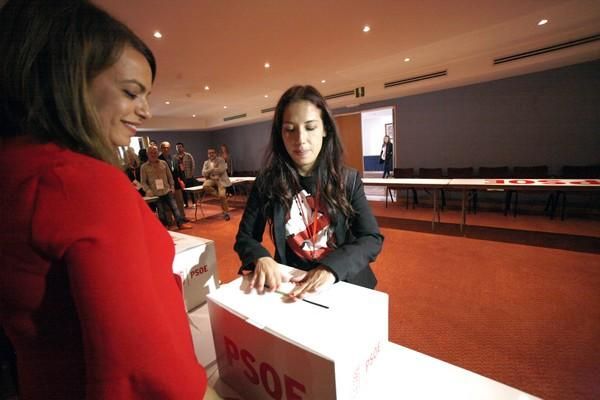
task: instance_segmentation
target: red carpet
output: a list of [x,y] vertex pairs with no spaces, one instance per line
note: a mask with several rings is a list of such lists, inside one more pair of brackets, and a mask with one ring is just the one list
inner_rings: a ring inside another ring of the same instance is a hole
[[[424,207],[410,210],[395,206],[385,209],[380,201],[372,205],[385,237],[383,250],[373,267],[380,282],[377,289],[390,294],[390,340],[546,399],[599,399],[600,392],[600,220],[578,220],[552,221],[542,216],[522,215],[513,218],[494,212],[481,212],[469,218],[464,237],[458,227],[458,211],[442,212],[442,224],[431,231],[431,210]],[[239,203],[229,222],[222,220],[217,204],[206,204],[207,217],[193,224],[194,229],[183,232],[215,240],[220,278],[224,282],[235,278],[239,261],[232,248],[244,205]]]

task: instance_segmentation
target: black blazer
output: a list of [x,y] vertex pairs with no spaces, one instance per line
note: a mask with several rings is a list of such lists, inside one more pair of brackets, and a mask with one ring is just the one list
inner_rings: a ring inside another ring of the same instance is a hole
[[[393,157],[393,145],[391,142],[387,142],[389,143],[386,143],[385,154],[385,161],[390,163]],[[382,150],[380,154],[380,161],[384,161],[382,160],[383,152],[383,147],[382,145]]]
[[[339,218],[334,227],[337,248],[322,259],[319,263],[326,266],[335,274],[337,280],[343,281],[370,288],[374,288],[377,282],[369,263],[375,260],[381,249],[384,238],[380,232],[375,218],[372,213],[364,192],[362,181],[356,170],[346,168],[346,195],[355,211],[355,215],[348,221]],[[259,192],[260,183],[263,177],[259,176],[254,184],[248,199],[244,214],[240,223],[234,247],[242,262],[241,270],[254,268],[254,263],[258,258],[271,255],[267,249],[261,244],[267,220],[262,206],[266,200]],[[285,219],[284,210],[278,203],[273,206],[273,238],[276,250],[273,258],[279,263],[287,265],[286,254]]]

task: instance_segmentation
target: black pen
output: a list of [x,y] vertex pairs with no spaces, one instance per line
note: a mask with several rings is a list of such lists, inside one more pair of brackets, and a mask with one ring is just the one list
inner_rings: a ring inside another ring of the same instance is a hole
[[[329,309],[329,307],[325,305],[308,300],[304,298],[300,298],[300,300],[304,301],[311,304],[327,309]],[[289,294],[279,290],[275,290],[274,292],[281,295],[288,296],[289,298]],[[264,285],[265,288],[269,289],[269,287],[268,285]]]

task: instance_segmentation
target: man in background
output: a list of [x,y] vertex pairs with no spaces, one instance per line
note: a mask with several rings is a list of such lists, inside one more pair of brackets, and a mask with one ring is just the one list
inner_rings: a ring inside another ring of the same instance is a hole
[[168,141],[164,141],[160,143],[160,153],[159,159],[165,161],[169,167],[175,183],[174,191],[174,195],[177,207],[181,215],[183,215],[186,222],[190,222],[185,216],[184,206],[183,201],[183,190],[179,182],[179,179],[183,181],[182,174],[177,163],[170,153],[171,146]]
[[174,200],[173,193],[175,184],[173,177],[169,168],[165,161],[159,159],[158,149],[154,146],[148,147],[148,161],[141,166],[141,184],[145,192],[149,196],[158,196],[159,199],[157,203],[160,221],[167,227],[171,226],[168,216],[168,209],[172,212],[175,218],[175,222],[179,229],[189,229],[193,227],[186,222],[183,216],[179,211]]
[[208,148],[208,160],[205,161],[202,170],[202,174],[205,178],[204,187],[205,192],[217,196],[220,200],[224,219],[228,221],[230,217],[228,212],[229,208],[226,193],[226,187],[230,186],[231,183],[227,174],[227,164],[221,157],[217,157],[217,151],[213,148]]
[[[183,143],[180,142],[176,144],[176,149],[177,153],[175,159],[177,162],[179,171],[181,172],[185,186],[188,187],[197,186],[198,182],[194,179],[195,163],[193,156],[189,153],[185,151],[185,148]],[[183,199],[184,207],[188,207],[188,200],[189,198],[192,202],[193,205],[195,202],[194,194],[187,193],[184,189],[183,194]]]

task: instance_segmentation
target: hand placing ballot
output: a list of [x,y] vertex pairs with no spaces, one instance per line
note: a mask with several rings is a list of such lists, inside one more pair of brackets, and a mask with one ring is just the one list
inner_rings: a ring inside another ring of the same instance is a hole
[[309,271],[304,271],[282,264],[278,263],[270,257],[263,257],[256,261],[255,271],[243,271],[244,279],[242,280],[240,289],[247,293],[251,293],[254,288],[260,294],[266,292],[275,292],[284,295],[286,301],[293,302],[297,300],[303,300],[306,295],[321,292],[335,283],[335,276],[326,267],[322,266],[317,267]]

